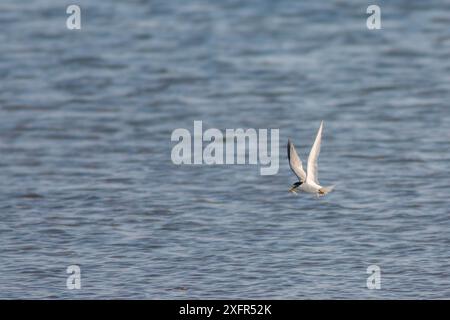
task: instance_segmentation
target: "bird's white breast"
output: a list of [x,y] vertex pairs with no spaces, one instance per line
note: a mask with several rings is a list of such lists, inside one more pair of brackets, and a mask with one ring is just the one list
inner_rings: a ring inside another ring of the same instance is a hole
[[300,189],[305,192],[310,193],[318,193],[318,191],[322,187],[316,184],[308,183],[302,183],[304,184],[300,185]]

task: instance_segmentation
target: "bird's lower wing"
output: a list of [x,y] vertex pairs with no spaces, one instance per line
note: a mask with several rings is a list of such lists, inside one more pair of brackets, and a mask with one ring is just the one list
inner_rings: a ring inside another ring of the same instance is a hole
[[306,181],[306,174],[303,168],[301,159],[300,158],[297,153],[293,144],[290,140],[288,140],[287,149],[289,164],[291,169],[299,179],[302,183]]

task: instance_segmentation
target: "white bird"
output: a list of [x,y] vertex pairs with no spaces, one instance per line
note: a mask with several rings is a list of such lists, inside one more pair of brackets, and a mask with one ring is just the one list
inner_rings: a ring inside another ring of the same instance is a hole
[[334,186],[322,187],[318,181],[318,168],[317,161],[320,151],[321,142],[323,126],[323,121],[322,121],[313,145],[310,152],[307,163],[307,173],[303,170],[302,162],[296,151],[293,143],[288,139],[287,150],[290,168],[298,178],[299,182],[294,183],[289,191],[295,193],[299,190],[308,193],[316,194],[318,196],[325,195],[333,190]]

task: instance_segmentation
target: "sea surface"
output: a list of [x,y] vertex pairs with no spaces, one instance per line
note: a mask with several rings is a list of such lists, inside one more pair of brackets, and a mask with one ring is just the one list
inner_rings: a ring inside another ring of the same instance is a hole
[[[2,0],[0,4],[0,299],[195,299],[199,298],[306,299],[450,299],[450,1],[376,1],[381,8],[381,30],[368,30],[366,25],[368,1],[254,1],[222,0],[98,1]],[[173,129],[184,128],[192,132],[195,120],[203,121],[203,129],[280,129],[280,167],[277,175],[260,175],[260,165],[174,165],[171,159]],[[287,163],[285,145],[290,136],[306,165],[307,156],[321,120],[325,122],[318,178],[323,185],[338,185],[326,198],[286,192],[296,180]],[[66,7],[72,3],[81,6],[81,30],[66,29]],[[66,283],[70,264],[81,268],[81,289],[68,290]],[[366,283],[370,264],[381,268],[381,289],[369,290]]]

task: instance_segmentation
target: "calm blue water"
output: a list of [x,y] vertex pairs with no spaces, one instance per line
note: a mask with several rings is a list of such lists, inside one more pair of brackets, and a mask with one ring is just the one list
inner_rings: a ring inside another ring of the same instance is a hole
[[[0,6],[0,298],[162,298],[292,298],[370,298],[450,298],[450,22],[448,1],[377,1],[382,11],[382,30],[366,30],[366,9],[370,1],[125,1],[1,1]],[[280,172],[273,176],[260,176],[258,166],[177,166],[171,163],[171,132],[178,127],[193,130],[193,120],[202,120],[205,128],[280,128]],[[286,191],[295,180],[286,160],[285,143],[290,136],[305,160],[320,121],[325,120],[319,177],[323,185],[338,184],[334,192],[319,200],[307,195],[294,196]],[[79,4],[82,11],[82,30],[67,30],[65,9],[70,4]],[[73,264],[80,265],[82,290],[66,289],[66,267]],[[366,268],[373,263],[381,267],[381,290],[366,289]]]

